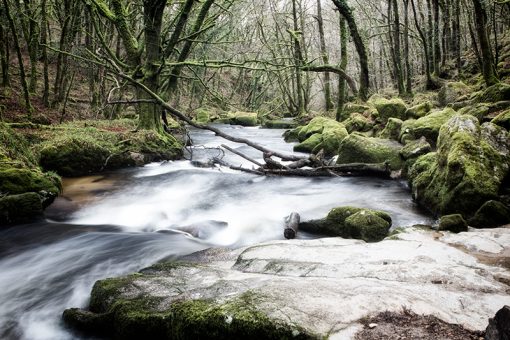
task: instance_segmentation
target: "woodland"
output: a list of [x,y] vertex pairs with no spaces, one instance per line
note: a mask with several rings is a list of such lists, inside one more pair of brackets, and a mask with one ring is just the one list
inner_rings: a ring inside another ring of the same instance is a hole
[[[19,277],[7,270],[39,266],[20,257],[38,250],[42,260],[63,241],[60,265],[74,271],[65,282],[71,291],[37,292],[36,296],[55,296],[34,303],[34,282],[0,297],[7,313],[0,313],[0,338],[24,339],[71,338],[93,335],[109,338],[272,338],[386,339],[399,332],[403,339],[508,339],[510,260],[510,0],[0,0],[0,269],[8,272],[0,283],[6,292]],[[97,272],[83,267],[84,279],[71,255],[78,248],[100,256],[106,238],[76,246],[75,235],[92,238],[96,233],[115,234],[108,255],[90,262],[116,264]],[[403,295],[377,281],[354,297],[336,288],[357,289],[338,273],[351,270],[350,262],[358,266],[350,278],[403,283]],[[240,236],[234,243],[225,232],[254,222],[265,236]],[[180,240],[171,254],[144,244],[159,237]],[[138,178],[157,167],[171,170],[160,182],[142,183]],[[260,197],[249,192],[235,202],[240,207],[228,211],[229,199],[265,180]],[[324,285],[325,295],[288,296],[288,290],[305,291]],[[343,262],[332,263],[322,242],[330,242]],[[145,202],[167,184],[169,198]],[[343,299],[354,314],[325,302]],[[140,248],[116,247],[132,236]],[[247,246],[261,243],[269,249],[264,255]],[[33,331],[34,318],[51,324]],[[254,204],[245,211],[247,221],[239,222],[244,204]],[[324,191],[335,196],[321,206]],[[442,303],[458,293],[460,303]],[[75,298],[84,284],[87,297]],[[384,287],[387,300],[373,292]],[[285,251],[304,254],[286,258]],[[347,253],[363,254],[352,260]],[[275,280],[262,287],[268,276]],[[419,241],[423,250],[411,247]],[[148,258],[140,263],[135,255]]]

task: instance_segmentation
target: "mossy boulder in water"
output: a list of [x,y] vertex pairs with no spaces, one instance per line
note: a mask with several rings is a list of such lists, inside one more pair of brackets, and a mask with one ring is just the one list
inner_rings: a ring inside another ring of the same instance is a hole
[[[97,281],[92,290],[89,310],[73,308],[64,311],[63,318],[67,325],[88,335],[97,335],[117,339],[243,339],[311,339],[317,336],[281,318],[271,316],[261,306],[264,299],[255,292],[240,287],[233,293],[231,285],[216,284],[212,291],[206,287],[197,287],[190,291],[181,292],[182,289],[191,289],[182,285],[182,275],[200,275],[201,269],[199,265],[180,263],[167,263],[124,277]],[[223,289],[232,291],[226,298],[216,300],[215,296]],[[168,293],[164,295],[157,294],[159,288]],[[204,269],[204,273],[213,279],[212,273]],[[147,296],[145,289],[149,289],[151,293]]]
[[421,118],[425,116],[431,111],[432,107],[432,103],[429,101],[425,101],[424,103],[418,104],[407,109],[405,114],[405,118],[408,119],[417,119]]
[[504,128],[509,131],[510,131],[510,109],[502,112],[491,121],[491,122]]
[[267,120],[263,123],[264,128],[275,129],[291,129],[296,127],[297,123],[293,120],[274,119],[276,120]]
[[380,138],[398,140],[403,122],[403,121],[397,118],[389,118],[384,129],[383,129],[379,135]]
[[383,139],[367,137],[357,134],[351,134],[342,141],[339,146],[337,164],[360,163],[382,163],[387,162],[392,170],[399,170],[402,166],[402,160],[399,153],[402,147],[399,143]]
[[500,187],[509,170],[509,160],[510,140],[505,130],[491,123],[486,123],[480,126],[476,118],[469,115],[458,115],[453,117],[445,124],[441,128],[439,136],[437,153],[430,153],[420,157],[409,171],[409,179],[414,198],[422,205],[428,208],[434,213],[443,214],[459,213],[466,217],[470,217],[486,201],[497,198]]
[[379,241],[386,237],[391,226],[392,221],[390,216],[386,213],[382,211],[347,206],[345,207],[339,207],[332,209],[324,219],[306,221],[299,224],[299,229],[308,232],[330,236],[339,236],[343,238],[350,238],[361,239],[370,242],[374,242]]
[[463,215],[457,214],[452,214],[450,215],[446,215],[441,217],[438,228],[439,231],[448,231],[456,233],[467,231],[468,229],[467,223],[462,216]]
[[469,224],[474,227],[479,228],[491,228],[496,227],[507,224],[510,224],[510,208],[506,206],[502,203],[494,200],[491,200],[486,202],[478,209],[473,217],[469,220]]
[[257,126],[258,124],[258,117],[256,112],[235,112],[234,115],[233,124],[244,126]]
[[28,222],[42,216],[43,212],[43,208],[41,196],[34,192],[29,192],[21,194],[8,196],[0,198],[0,224],[6,224],[13,223]]
[[417,120],[411,120],[405,121],[402,125],[399,139],[404,144],[408,141],[418,139],[424,136],[431,145],[436,145],[441,126],[457,113],[452,108],[445,108],[445,109],[433,112],[424,117]]
[[324,150],[324,152],[327,156],[331,156],[337,153],[339,146],[343,139],[347,137],[348,133],[343,124],[324,117],[316,117],[308,124],[302,127],[298,127],[297,130],[293,130],[293,134],[297,134],[298,140],[302,142],[294,146],[295,151],[318,153],[320,150]]
[[382,98],[371,98],[371,102],[375,107],[377,111],[377,121],[384,123],[391,117],[401,119],[401,120],[405,119],[405,115],[407,108],[403,100],[399,98],[388,99]]

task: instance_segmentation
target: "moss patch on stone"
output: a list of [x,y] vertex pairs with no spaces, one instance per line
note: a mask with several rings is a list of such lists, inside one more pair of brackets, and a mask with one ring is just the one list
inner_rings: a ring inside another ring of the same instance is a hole
[[417,120],[410,120],[406,121],[402,124],[401,131],[399,138],[401,142],[405,144],[407,141],[421,138],[422,136],[426,138],[429,143],[435,147],[441,126],[457,113],[452,108],[444,108],[446,109],[432,112],[426,116]]
[[297,138],[301,143],[294,146],[294,151],[317,153],[321,150],[324,150],[325,155],[330,156],[335,155],[337,152],[340,144],[345,137],[347,137],[348,133],[343,124],[331,119],[323,117],[316,117],[310,121],[310,123],[304,126],[296,128],[287,134],[286,140],[289,140],[297,136]]
[[405,119],[417,119],[421,118],[425,116],[431,111],[433,106],[431,102],[429,101],[425,101],[425,102],[415,105],[407,109],[405,115]]
[[366,137],[358,134],[351,134],[342,141],[339,147],[337,164],[360,163],[379,163],[388,162],[392,170],[397,170],[401,168],[403,161],[401,158],[399,153],[402,147],[399,143],[377,138]]
[[388,99],[382,98],[371,98],[371,102],[375,107],[377,111],[378,115],[377,119],[379,122],[386,123],[390,117],[397,118],[402,120],[405,119],[405,115],[407,108],[403,100],[399,98]]
[[469,220],[469,224],[474,227],[479,228],[491,228],[496,227],[510,223],[510,208],[506,206],[502,203],[498,201],[492,200],[486,202],[478,209],[473,217]]
[[494,103],[500,101],[510,100],[510,85],[503,83],[498,83],[491,86],[482,91],[476,96],[476,100],[481,103],[486,102],[490,102]]
[[354,131],[365,132],[370,131],[373,127],[374,124],[367,118],[361,114],[359,113],[352,113],[347,120],[346,120],[342,122],[349,133],[356,132]]
[[457,214],[452,214],[450,215],[446,215],[441,217],[438,228],[439,231],[448,231],[456,233],[467,231],[468,229],[467,223],[462,216],[463,215]]
[[398,140],[400,134],[403,121],[397,118],[389,118],[384,129],[383,129],[379,135],[380,138]]
[[491,122],[504,128],[508,131],[510,131],[510,109],[505,111],[504,111],[497,115]]
[[328,214],[326,218],[317,220],[306,221],[299,224],[300,230],[330,236],[339,236],[345,238],[350,238],[361,239],[370,242],[380,241],[387,235],[392,222],[391,217],[383,211],[347,206],[345,207],[338,207],[331,210]]

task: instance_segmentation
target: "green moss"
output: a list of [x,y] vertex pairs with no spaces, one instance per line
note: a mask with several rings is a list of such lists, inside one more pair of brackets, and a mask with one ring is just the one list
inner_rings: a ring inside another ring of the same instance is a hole
[[322,143],[323,139],[322,140],[322,135],[318,133],[311,135],[309,138],[302,142],[294,146],[293,150],[299,152],[304,152],[311,153],[316,147]]
[[435,111],[424,117],[417,120],[410,120],[406,121],[402,124],[400,137],[399,138],[401,142],[405,144],[408,141],[418,139],[424,136],[430,144],[435,147],[441,126],[449,120],[456,112],[450,108],[446,108],[442,110]]
[[378,113],[378,121],[385,123],[390,117],[397,118],[402,120],[405,119],[405,113],[407,108],[404,102],[399,98],[394,98],[389,100],[384,98],[371,98],[372,102],[376,109]]
[[297,135],[298,139],[301,143],[293,147],[295,151],[318,153],[320,150],[324,150],[325,154],[329,156],[335,155],[341,142],[348,134],[348,133],[343,124],[331,119],[323,117],[316,117],[308,124],[290,131],[286,136],[286,140],[290,140]]
[[439,224],[438,230],[441,231],[450,231],[456,233],[463,232],[468,230],[467,225],[467,223],[462,216],[463,215],[457,214],[452,214],[450,215],[446,215],[441,217]]
[[491,121],[492,123],[500,126],[504,128],[508,131],[510,131],[510,109],[502,112]]
[[484,118],[489,112],[489,107],[487,104],[481,103],[482,104],[478,104],[467,106],[459,110],[458,113],[462,115],[467,114],[471,115],[475,117],[481,122],[482,122]]
[[341,142],[339,147],[337,164],[360,163],[379,163],[388,162],[392,170],[401,169],[403,161],[400,156],[401,145],[397,143],[382,139],[366,137],[356,134],[352,134],[347,137]]
[[37,167],[37,160],[30,148],[29,144],[25,138],[18,134],[5,123],[0,122],[0,167],[9,165],[10,166],[15,166],[32,168]]
[[406,160],[419,157],[420,156],[428,153],[431,152],[431,145],[427,142],[425,138],[420,138],[420,139],[408,142],[402,149],[400,153],[402,157]]
[[403,122],[402,120],[395,118],[389,118],[384,129],[383,129],[379,135],[380,138],[398,140]]
[[439,136],[437,154],[428,154],[419,158],[408,174],[415,199],[420,203],[436,213],[441,214],[460,213],[467,217],[471,216],[485,201],[496,198],[501,184],[508,172],[509,164],[508,154],[494,147],[496,139],[500,143],[508,143],[508,138],[500,137],[498,131],[492,126],[485,128],[486,132],[482,133],[477,119],[469,115],[455,116],[442,126]]
[[325,117],[318,116],[318,117],[313,118],[308,124],[299,128],[298,135],[298,139],[300,142],[304,141],[314,134],[318,133],[322,133],[323,129],[324,129],[324,125],[333,120],[330,119]]
[[[332,209],[324,219],[307,221],[300,223],[299,226],[300,230],[330,236],[339,236],[345,238],[351,238],[362,239],[368,242],[372,242],[384,238],[387,234],[392,222],[391,217],[386,213],[382,211],[347,206],[345,207],[339,207]],[[348,224],[346,220],[354,216]]]
[[253,112],[237,112],[235,113],[234,114],[234,119],[233,123],[237,125],[246,126],[257,126],[258,124],[258,120],[257,113]]
[[510,85],[503,83],[498,83],[487,88],[476,96],[476,100],[481,103],[490,102],[494,103],[500,101],[510,100]]
[[425,101],[425,102],[418,104],[407,109],[405,115],[405,119],[418,119],[423,117],[427,115],[432,109],[432,103],[429,101]]
[[474,227],[479,228],[491,228],[500,226],[506,224],[510,224],[510,208],[506,206],[502,203],[494,200],[491,200],[484,203],[476,212],[473,218],[469,220],[469,224]]
[[361,114],[357,113],[354,113],[350,115],[348,119],[342,122],[349,133],[356,131],[362,132],[366,132],[371,130],[372,129],[374,124],[367,118]]
[[199,123],[204,124],[208,123],[211,119],[210,118],[210,113],[208,109],[204,108],[199,108],[195,110],[195,121]]
[[9,195],[4,197],[0,197],[0,223],[3,225],[13,223],[28,222],[41,217],[43,212],[43,209],[41,197],[36,193],[32,192],[29,192],[16,195]]
[[442,87],[438,93],[438,100],[441,106],[445,106],[451,103],[461,100],[465,97],[467,100],[467,96],[472,92],[472,88],[462,82],[449,82]]

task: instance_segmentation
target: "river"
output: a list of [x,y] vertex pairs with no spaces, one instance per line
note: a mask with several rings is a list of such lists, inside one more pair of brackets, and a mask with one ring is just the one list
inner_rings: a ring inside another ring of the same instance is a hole
[[[196,167],[188,160],[154,163],[141,168],[128,169],[93,177],[66,181],[63,194],[47,212],[47,220],[39,223],[15,226],[0,230],[0,339],[75,339],[76,335],[69,333],[61,322],[61,313],[65,308],[87,305],[90,291],[95,280],[134,272],[163,259],[176,258],[210,247],[239,247],[276,239],[283,239],[283,218],[291,212],[297,211],[303,220],[324,217],[332,207],[350,205],[385,210],[391,214],[394,226],[432,223],[432,219],[417,209],[404,182],[360,177],[311,178],[263,177],[235,171],[223,167],[205,168]],[[226,144],[256,159],[262,159],[261,153],[249,147],[223,140],[205,130],[191,130],[191,137],[195,145],[191,152],[193,161],[205,161],[213,156],[223,156],[226,161],[235,165],[252,166],[248,161],[227,152],[223,155],[216,147],[221,144]],[[283,130],[274,130],[233,126],[220,126],[228,133],[253,140],[274,150],[292,153],[292,144],[285,143],[281,137]],[[195,231],[195,237],[177,230],[182,227]],[[315,236],[299,233],[301,239]]]

